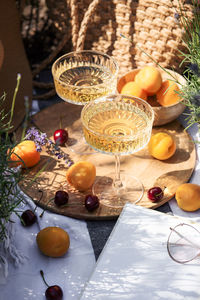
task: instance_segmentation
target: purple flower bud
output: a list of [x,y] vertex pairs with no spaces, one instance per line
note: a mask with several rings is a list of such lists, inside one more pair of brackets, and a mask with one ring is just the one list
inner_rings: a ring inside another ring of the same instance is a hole
[[43,151],[42,150],[41,146],[38,144],[36,144],[36,150],[39,152]]

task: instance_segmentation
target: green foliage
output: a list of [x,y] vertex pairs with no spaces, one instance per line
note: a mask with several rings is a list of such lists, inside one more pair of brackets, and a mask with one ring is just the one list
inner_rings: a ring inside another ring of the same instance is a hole
[[[8,150],[13,148],[15,146],[10,137],[9,133],[12,128],[12,120],[15,102],[16,96],[18,89],[20,81],[20,75],[18,74],[16,87],[13,98],[12,106],[10,112],[6,114],[2,106],[6,98],[6,94],[3,94],[0,98],[0,159],[0,241],[4,240],[7,233],[6,230],[6,225],[10,220],[11,215],[22,200],[20,197],[19,191],[17,188],[18,183],[22,180],[22,174],[19,169],[15,168],[10,168],[9,165],[10,164],[9,159],[10,155]],[[6,122],[7,118],[10,120]]]
[[192,8],[191,15],[186,8],[179,2],[179,11],[175,15],[176,19],[180,24],[184,31],[183,40],[186,47],[186,51],[181,53],[183,59],[181,64],[186,63],[186,68],[184,73],[187,79],[187,83],[182,89],[182,96],[184,100],[186,106],[188,106],[190,110],[190,114],[187,115],[188,127],[196,123],[200,125],[200,4],[199,0],[191,0]]

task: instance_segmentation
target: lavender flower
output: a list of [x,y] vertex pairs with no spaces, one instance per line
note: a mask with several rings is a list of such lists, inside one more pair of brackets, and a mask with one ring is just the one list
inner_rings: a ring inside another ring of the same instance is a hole
[[39,153],[40,152],[42,151],[42,147],[38,144],[36,142],[36,149]]
[[47,134],[39,131],[37,128],[33,127],[32,127],[28,129],[27,132],[25,139],[29,140],[33,140],[35,142],[37,151],[40,152],[42,151],[42,147],[45,146],[47,151],[50,155],[54,155],[59,159],[63,159],[68,167],[74,163],[70,158],[68,154],[64,153],[58,145],[57,143],[53,143],[50,139],[47,138]]

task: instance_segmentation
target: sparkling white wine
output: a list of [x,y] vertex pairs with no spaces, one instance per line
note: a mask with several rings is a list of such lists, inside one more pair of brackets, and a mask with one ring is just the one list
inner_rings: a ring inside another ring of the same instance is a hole
[[66,70],[65,63],[59,67],[59,74],[58,78],[54,78],[55,87],[57,93],[62,99],[75,104],[80,104],[82,105],[95,99],[115,92],[117,78],[113,78],[113,74],[111,72],[108,68],[97,65],[81,66],[71,66],[71,68]]
[[122,102],[121,104],[114,106],[109,107],[109,103],[104,106],[94,107],[98,110],[91,112],[89,109],[83,116],[84,120],[84,124],[83,129],[85,138],[88,144],[90,144],[94,148],[102,152],[116,154],[129,154],[138,151],[144,147],[149,141],[151,134],[151,124],[152,120],[148,118],[147,114],[142,110],[135,106],[127,104]]

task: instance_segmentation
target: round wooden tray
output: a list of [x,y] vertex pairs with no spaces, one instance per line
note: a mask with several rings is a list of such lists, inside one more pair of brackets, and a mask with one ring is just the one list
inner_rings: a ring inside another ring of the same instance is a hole
[[[145,189],[144,196],[138,204],[145,207],[154,209],[162,205],[171,199],[174,195],[176,190],[179,185],[188,181],[195,167],[196,156],[195,145],[191,138],[178,121],[175,121],[165,126],[153,128],[153,133],[163,131],[172,134],[176,141],[177,149],[175,154],[169,160],[161,161],[153,158],[149,155],[147,147],[133,155],[125,156],[121,157],[121,172],[127,171],[140,179],[143,183]],[[80,219],[110,219],[118,217],[122,209],[115,209],[101,205],[98,209],[93,212],[88,212],[83,205],[85,196],[91,191],[81,193],[73,189],[67,184],[65,176],[67,167],[63,161],[58,160],[53,156],[50,157],[44,150],[41,154],[41,159],[39,164],[28,171],[27,178],[20,186],[24,192],[32,198],[38,205],[56,213]],[[80,115],[82,106],[79,106],[61,102],[41,111],[33,117],[33,121],[42,131],[47,133],[48,137],[52,137],[54,132],[59,126],[59,122],[60,116],[62,116],[63,128],[67,129],[70,137],[76,138],[77,134],[81,129]],[[62,147],[62,150],[70,155],[71,159],[75,162],[82,160],[88,160],[95,164],[97,172],[97,177],[107,174],[114,170],[114,156],[98,153],[83,156],[74,154],[66,147]],[[69,195],[69,205],[62,208],[57,207],[53,201],[49,202],[50,199],[54,197],[56,191],[62,189],[68,191]],[[147,190],[154,186],[165,187],[163,199],[157,203],[152,203],[147,197]],[[33,184],[27,190],[27,184],[48,160],[48,165]]]

